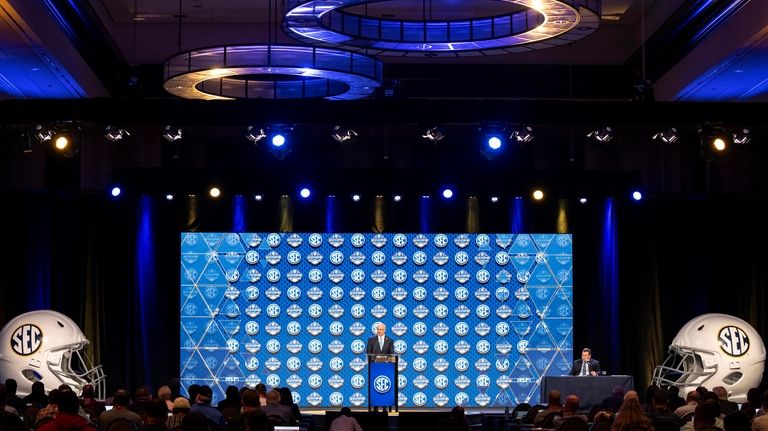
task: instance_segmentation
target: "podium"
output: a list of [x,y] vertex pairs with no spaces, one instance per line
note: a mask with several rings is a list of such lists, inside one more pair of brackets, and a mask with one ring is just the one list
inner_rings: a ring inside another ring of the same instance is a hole
[[369,411],[377,407],[395,407],[395,411],[398,411],[398,389],[397,385],[398,377],[398,360],[399,356],[396,354],[368,354],[368,389]]

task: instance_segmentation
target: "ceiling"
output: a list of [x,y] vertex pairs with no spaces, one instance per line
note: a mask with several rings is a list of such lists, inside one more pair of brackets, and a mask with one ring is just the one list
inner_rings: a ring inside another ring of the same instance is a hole
[[[454,58],[383,56],[385,79],[399,82],[413,98],[469,97],[598,99],[627,100],[645,75],[657,101],[717,101],[764,102],[768,94],[768,61],[764,61],[768,48],[768,27],[760,17],[768,16],[768,2],[753,0],[719,1],[689,0],[603,0],[598,30],[585,38],[565,45],[521,53]],[[135,94],[139,85],[143,96],[172,97],[162,91],[162,61],[181,51],[217,45],[270,42],[297,43],[276,25],[281,15],[265,0],[0,0],[0,99],[123,97]],[[430,12],[433,19],[451,19],[488,16],[521,7],[499,0],[389,0],[351,8],[351,12],[391,18],[419,20]]]

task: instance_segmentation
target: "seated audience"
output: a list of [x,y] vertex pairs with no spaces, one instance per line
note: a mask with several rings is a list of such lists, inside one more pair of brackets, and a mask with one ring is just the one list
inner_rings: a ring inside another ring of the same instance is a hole
[[227,419],[227,431],[241,431],[245,429],[248,414],[255,410],[259,410],[260,406],[259,395],[255,390],[247,389],[242,394],[241,398],[242,409],[241,407],[242,413],[237,414]]
[[6,402],[6,397],[5,388],[0,385],[0,430],[7,431],[23,431],[25,427],[23,421],[19,416],[5,410]]
[[728,400],[728,394],[726,389],[722,386],[717,386],[711,390],[717,395],[718,401],[720,408],[721,415],[727,415],[734,412],[738,411],[739,407],[737,403]]
[[293,425],[297,423],[293,415],[293,412],[290,407],[281,404],[281,396],[279,392],[273,389],[267,393],[267,402],[266,406],[262,406],[261,408],[267,416],[269,422],[274,422],[270,417],[275,417],[287,425]]
[[99,424],[102,430],[106,430],[113,421],[117,419],[125,419],[133,423],[138,427],[142,425],[142,420],[140,416],[127,408],[130,402],[130,399],[127,391],[123,389],[119,389],[114,393],[112,403],[113,408],[100,414],[99,417]]
[[201,413],[207,418],[212,425],[216,426],[220,429],[225,429],[225,421],[220,411],[210,405],[213,395],[212,390],[208,385],[204,385],[199,388],[196,399],[196,402],[191,406],[190,413]]
[[46,395],[44,385],[42,381],[35,381],[32,385],[30,394],[23,398],[23,401],[27,404],[29,404],[39,409],[48,405],[49,399],[48,395]]
[[170,386],[161,386],[157,391],[157,397],[166,403],[166,407],[169,412],[173,410],[172,392]]
[[536,427],[541,427],[545,420],[553,415],[557,415],[561,414],[562,409],[561,402],[561,394],[559,390],[551,390],[548,394],[548,401],[547,408],[539,411],[536,415],[532,424]]
[[618,385],[613,388],[611,395],[603,400],[601,404],[602,408],[608,409],[615,412],[620,408],[624,400],[624,396],[626,392],[624,386]]
[[249,411],[246,417],[244,431],[266,431],[267,418],[265,413],[259,409],[254,409],[256,410]]
[[172,412],[171,416],[167,417],[166,422],[166,428],[170,430],[179,429],[182,427],[182,422],[184,417],[189,414],[190,408],[190,403],[186,398],[182,397],[177,397],[173,403]]
[[585,415],[578,413],[580,405],[580,400],[578,396],[574,395],[570,395],[566,397],[565,403],[562,410],[562,416],[556,418],[553,422],[554,428],[559,428],[563,421],[569,418],[573,417],[577,417],[581,419],[586,423],[588,419]]
[[330,425],[329,431],[362,431],[361,427],[355,418],[351,416],[351,411],[349,407],[343,407],[341,410],[341,415],[332,421]]
[[643,429],[647,431],[655,431],[652,422],[645,414],[635,391],[628,391],[626,395],[623,403],[616,414],[611,430],[614,431],[622,431],[632,427]]
[[677,417],[681,418],[688,414],[694,412],[696,407],[699,404],[701,397],[698,391],[693,390],[688,392],[686,399],[686,404],[676,409],[674,413]]
[[80,406],[79,401],[75,393],[71,391],[60,391],[56,399],[58,411],[53,420],[36,427],[36,431],[97,431],[97,428],[86,419],[78,414]]

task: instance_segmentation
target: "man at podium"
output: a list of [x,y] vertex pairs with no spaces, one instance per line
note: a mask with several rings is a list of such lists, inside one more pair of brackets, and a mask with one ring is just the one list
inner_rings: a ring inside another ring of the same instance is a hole
[[386,336],[386,325],[383,323],[378,323],[376,327],[376,334],[368,339],[366,351],[367,355],[390,354],[394,354],[394,344],[392,339]]

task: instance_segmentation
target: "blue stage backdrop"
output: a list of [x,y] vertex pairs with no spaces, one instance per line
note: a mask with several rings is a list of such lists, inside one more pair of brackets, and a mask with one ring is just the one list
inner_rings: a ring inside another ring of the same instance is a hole
[[543,375],[567,375],[572,361],[573,286],[572,281],[572,237],[565,234],[449,234],[194,233],[181,233],[180,374],[184,388],[194,383],[212,386],[216,400],[220,400],[227,385],[253,386],[262,381],[269,387],[288,386],[299,406],[368,406],[365,346],[377,322],[384,322],[400,356],[399,405],[403,407],[438,407],[456,405],[471,407],[497,407],[538,400]]

